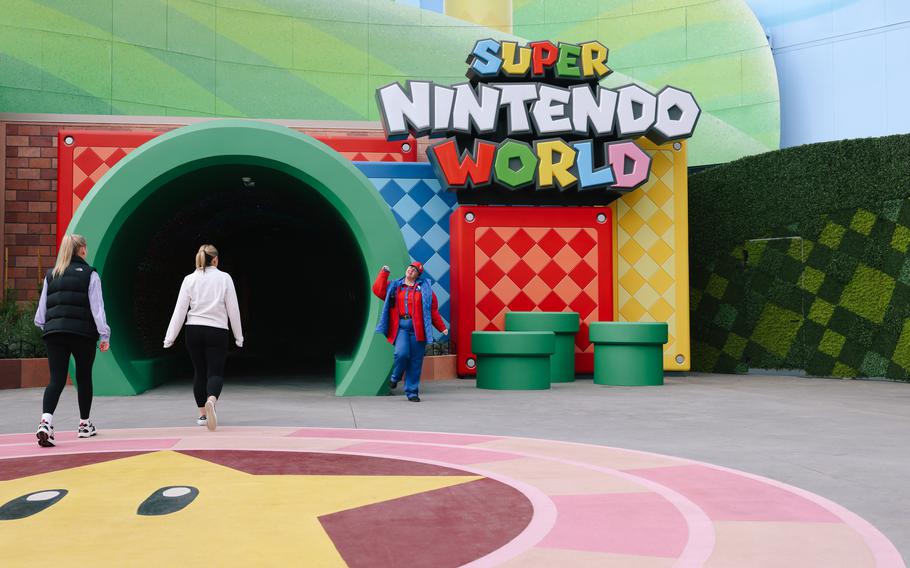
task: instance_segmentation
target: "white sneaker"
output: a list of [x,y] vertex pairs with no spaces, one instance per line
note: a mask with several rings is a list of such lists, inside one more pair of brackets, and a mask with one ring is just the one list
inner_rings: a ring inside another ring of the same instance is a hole
[[36,434],[39,446],[44,447],[55,447],[55,439],[53,426],[43,420],[39,424]]
[[77,430],[77,434],[78,438],[88,438],[96,435],[97,433],[96,429],[90,420],[83,421],[85,422],[80,422]]
[[197,417],[196,424],[202,426],[206,426],[207,424],[207,417],[204,415]]
[[215,410],[215,403],[210,396],[207,400],[205,405],[206,417],[206,422],[205,424],[210,431],[215,431],[217,427],[217,416]]

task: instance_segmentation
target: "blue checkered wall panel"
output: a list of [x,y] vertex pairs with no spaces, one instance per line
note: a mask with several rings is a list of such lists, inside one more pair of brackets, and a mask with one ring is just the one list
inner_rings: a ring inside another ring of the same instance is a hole
[[455,194],[442,189],[429,164],[425,163],[402,163],[354,162],[356,166],[370,179],[390,208],[401,229],[403,237],[412,259],[423,263],[427,274],[433,282],[433,289],[437,296],[440,312],[448,326],[450,321],[450,253],[449,218],[456,205]]

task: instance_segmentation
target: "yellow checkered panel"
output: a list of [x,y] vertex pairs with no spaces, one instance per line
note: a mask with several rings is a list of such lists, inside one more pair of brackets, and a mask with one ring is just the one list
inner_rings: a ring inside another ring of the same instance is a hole
[[642,322],[668,322],[669,338],[664,350],[664,369],[673,371],[690,370],[687,184],[686,142],[659,146],[642,139],[636,142],[652,157],[651,176],[646,184],[622,197],[613,204],[616,224],[614,259],[618,285],[615,289],[615,321]]

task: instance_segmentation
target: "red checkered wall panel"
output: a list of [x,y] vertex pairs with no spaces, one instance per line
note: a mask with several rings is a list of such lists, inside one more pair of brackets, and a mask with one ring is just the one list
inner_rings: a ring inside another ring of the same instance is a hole
[[58,246],[73,214],[97,181],[121,159],[140,145],[163,133],[154,131],[127,132],[119,131],[73,131],[59,130],[58,138],[57,242]]
[[468,366],[471,333],[476,330],[504,330],[505,313],[509,311],[574,311],[580,313],[581,329],[576,337],[576,371],[584,373],[593,372],[593,347],[588,341],[588,325],[594,321],[611,321],[613,316],[612,213],[609,207],[517,207],[461,206],[453,213],[450,223],[452,255],[452,295],[455,336],[458,354],[457,364],[459,374],[474,374],[474,369]]

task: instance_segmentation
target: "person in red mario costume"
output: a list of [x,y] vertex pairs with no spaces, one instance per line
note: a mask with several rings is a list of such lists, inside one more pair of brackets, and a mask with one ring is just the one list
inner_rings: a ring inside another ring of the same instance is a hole
[[404,277],[389,283],[390,268],[383,265],[371,289],[375,295],[385,301],[376,332],[385,335],[394,346],[393,368],[390,378],[390,389],[394,390],[404,374],[405,380],[405,393],[409,401],[420,402],[418,390],[426,343],[432,336],[431,324],[444,335],[448,335],[448,330],[438,310],[437,298],[431,287],[430,281],[422,277],[424,269],[422,263],[414,261],[408,266]]

